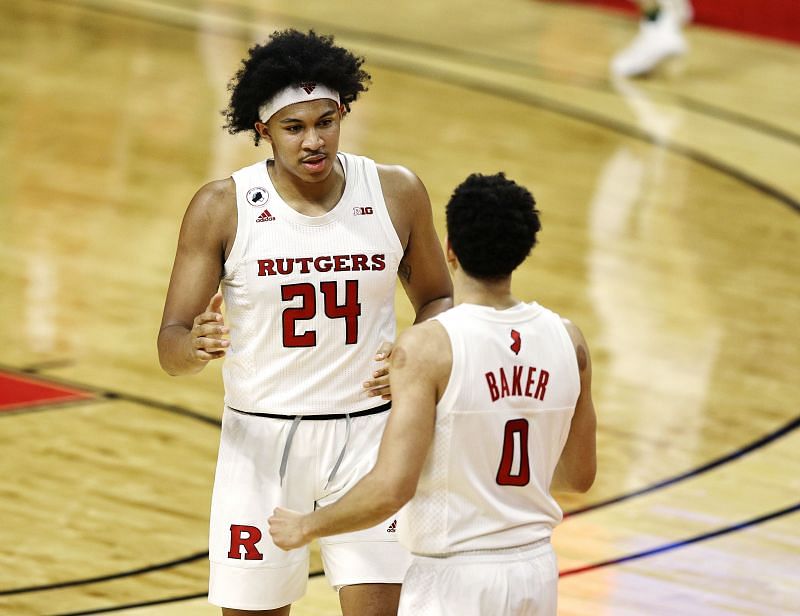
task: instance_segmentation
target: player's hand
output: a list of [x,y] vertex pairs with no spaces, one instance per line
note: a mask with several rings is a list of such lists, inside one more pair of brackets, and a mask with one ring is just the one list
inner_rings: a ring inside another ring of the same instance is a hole
[[372,375],[371,379],[363,383],[363,387],[367,391],[369,396],[379,396],[384,400],[391,400],[391,394],[389,384],[389,365],[388,361],[391,355],[393,347],[393,342],[384,341],[380,346],[375,355],[375,361],[384,363],[384,365],[376,370]]
[[193,359],[199,361],[206,362],[224,357],[230,341],[222,337],[229,333],[229,328],[225,326],[223,316],[220,311],[222,303],[222,294],[218,291],[210,300],[204,312],[195,317],[190,334],[190,352]]
[[275,545],[285,551],[301,547],[310,542],[312,538],[307,538],[303,532],[302,520],[304,516],[298,512],[277,507],[274,511],[272,516],[268,518],[269,528],[269,532]]

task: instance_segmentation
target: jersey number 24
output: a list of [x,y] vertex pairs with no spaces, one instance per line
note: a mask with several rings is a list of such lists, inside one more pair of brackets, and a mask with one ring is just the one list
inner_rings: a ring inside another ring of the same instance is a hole
[[[317,313],[317,291],[314,285],[310,283],[287,284],[281,287],[281,297],[283,301],[290,301],[298,297],[302,299],[300,306],[285,309],[282,314],[283,343],[284,347],[316,347],[316,331],[308,330],[301,334],[297,334],[295,322],[314,318]],[[361,305],[358,300],[358,280],[353,280],[344,280],[345,300],[343,304],[337,304],[337,281],[322,281],[319,286],[322,296],[325,315],[331,319],[345,319],[345,345],[355,344],[358,340],[358,318],[361,314]]]

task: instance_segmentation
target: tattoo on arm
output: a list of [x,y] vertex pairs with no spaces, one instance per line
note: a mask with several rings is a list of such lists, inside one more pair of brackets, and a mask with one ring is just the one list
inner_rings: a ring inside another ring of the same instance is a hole
[[411,277],[411,271],[412,273],[411,267],[408,263],[403,260],[402,259],[398,267],[398,274],[406,283],[410,283]]

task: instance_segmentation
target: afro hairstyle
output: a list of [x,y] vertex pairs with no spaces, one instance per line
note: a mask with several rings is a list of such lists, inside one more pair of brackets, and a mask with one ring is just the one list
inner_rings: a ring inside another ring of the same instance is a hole
[[493,175],[472,174],[455,189],[446,207],[446,224],[450,245],[465,272],[475,278],[493,280],[507,277],[527,258],[536,242],[536,236],[542,227],[535,201],[531,193],[501,172]]
[[226,119],[225,128],[232,134],[247,131],[253,131],[255,144],[259,144],[260,136],[253,126],[259,120],[258,108],[285,87],[309,81],[321,83],[339,93],[341,103],[347,111],[360,94],[367,90],[371,77],[362,67],[364,59],[341,47],[335,45],[332,36],[318,35],[312,30],[306,33],[293,29],[274,32],[265,44],[252,46],[240,69],[228,85],[231,96],[228,108],[223,113]]

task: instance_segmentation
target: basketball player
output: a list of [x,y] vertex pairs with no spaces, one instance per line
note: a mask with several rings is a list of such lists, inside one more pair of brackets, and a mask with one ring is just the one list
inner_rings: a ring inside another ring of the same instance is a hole
[[612,74],[623,77],[634,77],[647,75],[669,58],[683,55],[687,52],[688,46],[682,31],[683,26],[691,20],[693,11],[689,0],[635,0],[641,14],[639,32],[632,42],[614,57],[611,64]]
[[[361,68],[363,61],[324,36],[289,30],[275,33],[266,44],[253,46],[232,84],[226,125],[231,133],[251,131],[257,145],[262,138],[271,145],[273,156],[200,188],[184,216],[158,343],[161,365],[170,374],[192,374],[224,355],[225,405],[210,524],[210,602],[223,608],[223,615],[288,615],[291,603],[304,595],[308,574],[308,547],[287,552],[275,548],[267,532],[267,518],[277,505],[305,511],[334,502],[373,466],[390,406],[386,359],[395,336],[394,291],[398,274],[420,322],[452,306],[452,285],[433,224],[429,198],[420,180],[404,167],[379,165],[366,158],[338,151],[340,124],[350,106],[366,88],[370,76]],[[320,543],[325,570],[340,599],[345,616],[394,615],[409,556],[397,543],[391,519],[369,529],[328,538]]]
[[549,538],[562,513],[549,489],[587,491],[595,475],[595,414],[591,397],[591,365],[587,345],[578,327],[537,303],[522,303],[511,294],[511,274],[532,249],[541,224],[531,193],[499,174],[492,176],[472,175],[456,189],[447,207],[447,258],[454,273],[456,307],[402,333],[391,357],[391,383],[394,406],[374,469],[337,503],[303,514],[278,508],[270,520],[270,532],[277,546],[290,550],[313,539],[368,526],[392,514],[410,500],[398,524],[401,540],[416,555],[403,584],[399,612],[404,615],[555,615],[558,570]]

